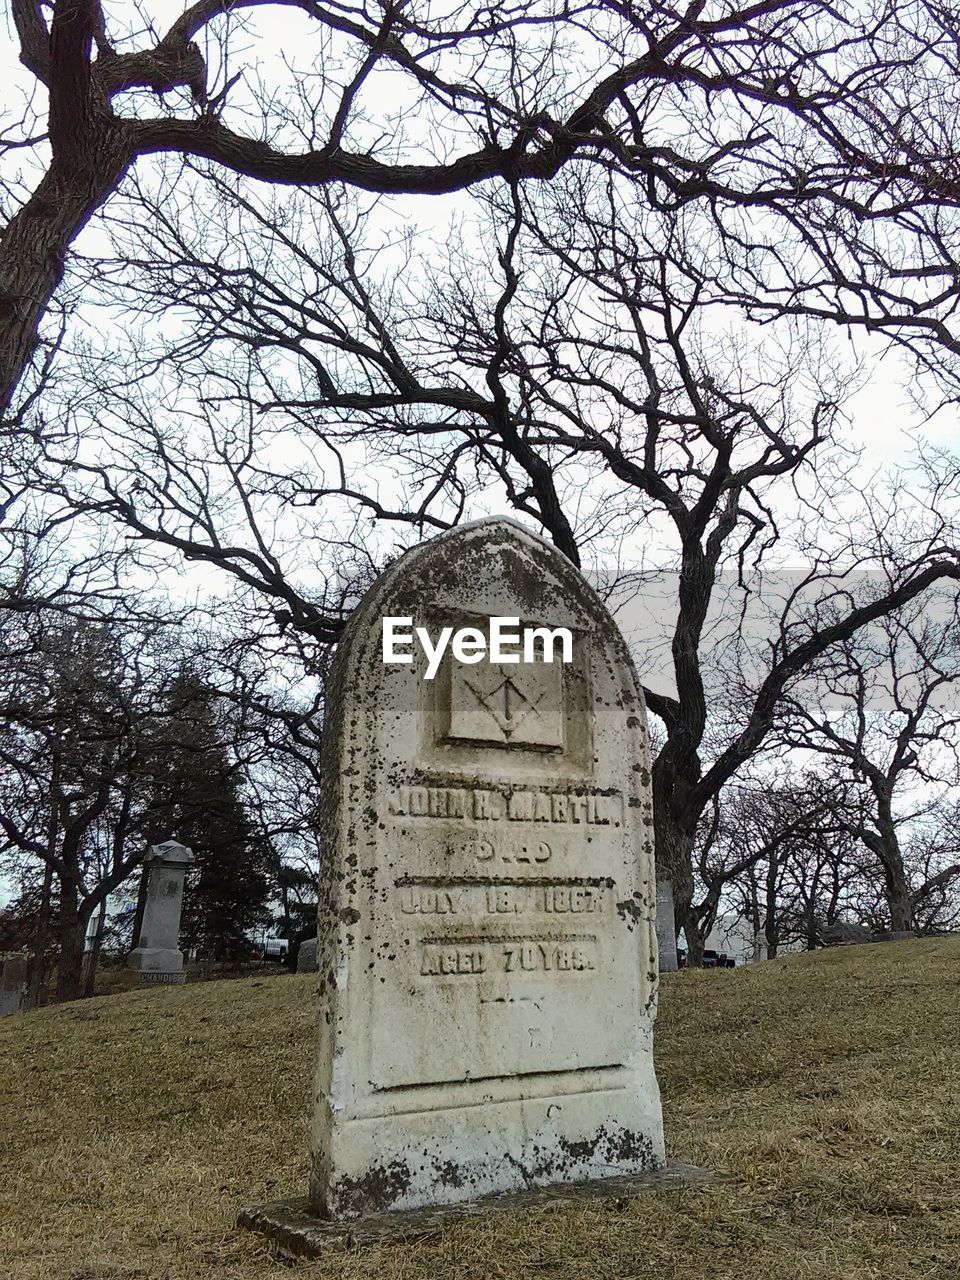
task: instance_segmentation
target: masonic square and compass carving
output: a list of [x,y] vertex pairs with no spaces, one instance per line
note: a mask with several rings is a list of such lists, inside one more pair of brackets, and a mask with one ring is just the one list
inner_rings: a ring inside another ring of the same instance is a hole
[[501,665],[485,662],[474,666],[451,664],[449,738],[501,746],[523,746],[543,750],[559,750],[564,746],[563,667],[559,662]]

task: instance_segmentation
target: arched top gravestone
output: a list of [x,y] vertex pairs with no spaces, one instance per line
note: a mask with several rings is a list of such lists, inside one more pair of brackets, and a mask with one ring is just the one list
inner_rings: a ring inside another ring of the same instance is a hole
[[[651,1050],[657,979],[652,811],[644,704],[626,645],[597,594],[557,550],[510,520],[469,524],[415,548],[387,570],[370,589],[345,632],[328,686],[324,747],[325,862],[321,892],[318,956],[321,1007],[310,1203],[313,1213],[335,1219],[463,1201],[486,1193],[641,1172],[663,1165],[662,1121]],[[431,680],[420,645],[407,645],[410,663],[384,662],[383,618],[409,618],[435,641],[443,628],[488,630],[490,617],[519,619],[520,627],[568,628],[572,640],[568,659],[510,663],[458,660],[449,645]]]

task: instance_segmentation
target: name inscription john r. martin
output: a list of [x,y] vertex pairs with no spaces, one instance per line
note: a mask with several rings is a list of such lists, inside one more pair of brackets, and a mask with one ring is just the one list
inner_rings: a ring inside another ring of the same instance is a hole
[[503,791],[485,788],[410,786],[401,786],[389,791],[388,808],[391,815],[416,817],[470,819],[481,821],[506,821],[560,824],[620,825],[623,811],[622,798],[618,792],[604,794],[530,789]]

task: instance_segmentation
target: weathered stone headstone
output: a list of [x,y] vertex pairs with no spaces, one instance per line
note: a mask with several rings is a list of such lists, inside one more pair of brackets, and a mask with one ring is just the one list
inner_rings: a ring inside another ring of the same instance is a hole
[[183,956],[178,947],[185,874],[193,859],[192,850],[175,841],[168,841],[152,847],[143,863],[149,870],[142,924],[137,947],[129,953],[127,964],[139,984],[176,984],[185,982]]
[[678,972],[674,901],[671,882],[666,880],[658,880],[656,884],[656,929],[658,946],[659,968],[661,972]]
[[[657,975],[652,810],[644,704],[626,645],[601,601],[564,556],[511,521],[493,520],[466,526],[413,549],[376,581],[345,633],[327,689],[324,814],[326,854],[319,912],[320,1030],[312,1143],[311,1212],[336,1219],[464,1201],[488,1193],[638,1173],[664,1165],[661,1111],[652,1055]],[[431,681],[423,649],[412,644],[409,663],[384,663],[384,617],[411,619],[436,641],[442,627],[487,629],[493,616],[572,632],[571,661],[495,664],[462,647],[460,660],[448,649]]]
[[316,972],[318,967],[317,958],[317,938],[313,937],[305,940],[300,944],[297,956],[296,973]]
[[867,927],[862,925],[843,922],[835,922],[834,924],[823,926],[820,931],[821,940],[825,946],[850,945],[868,943],[872,941],[871,931]]
[[0,1016],[5,1016],[19,1012],[23,1008],[27,973],[27,957],[22,954],[13,954],[4,958],[0,967]]

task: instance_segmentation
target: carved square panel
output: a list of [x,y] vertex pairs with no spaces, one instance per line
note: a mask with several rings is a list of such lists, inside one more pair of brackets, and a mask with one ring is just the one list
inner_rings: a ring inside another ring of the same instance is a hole
[[450,662],[449,738],[500,746],[511,746],[548,750],[562,750],[564,743],[563,664],[557,661],[495,665],[487,661],[472,666],[454,662]]

